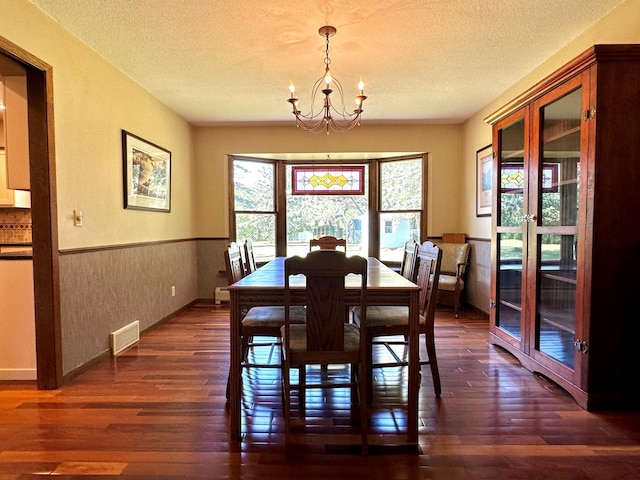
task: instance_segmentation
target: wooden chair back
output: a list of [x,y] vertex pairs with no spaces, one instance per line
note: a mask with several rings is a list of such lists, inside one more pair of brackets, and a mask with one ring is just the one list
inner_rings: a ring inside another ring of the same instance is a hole
[[236,242],[231,242],[228,246],[224,253],[228,284],[230,285],[242,279],[245,275],[242,256],[240,247]]
[[403,258],[400,270],[401,275],[405,278],[413,282],[416,282],[417,276],[417,266],[418,268],[417,256],[419,245],[415,240],[411,239],[405,243],[404,248]]
[[[349,308],[345,300],[345,277],[351,273],[360,275],[360,298],[359,305],[362,311],[366,312],[367,259],[359,256],[347,257],[344,252],[332,250],[318,250],[309,253],[306,257],[293,257],[285,259],[285,329],[288,325],[290,294],[289,280],[291,275],[303,274],[306,278],[306,342],[308,352],[325,352],[329,357],[330,363],[334,363],[331,354],[345,350],[344,333]],[[364,349],[364,335],[361,335],[362,344],[360,349]],[[285,337],[290,338],[289,334],[285,330]]]
[[339,239],[333,236],[324,236],[317,239],[311,239],[309,243],[310,251],[317,247],[322,250],[336,250],[337,247],[342,247],[346,253],[346,239]]
[[247,239],[244,244],[245,260],[246,267],[245,269],[247,275],[254,272],[257,268],[254,254],[253,249],[253,245],[251,240]]
[[417,284],[421,287],[420,296],[420,315],[426,319],[426,325],[430,322],[432,328],[434,319],[437,300],[438,286],[442,256],[442,250],[431,242],[424,242],[418,249],[417,255],[418,261]]
[[466,234],[464,233],[443,233],[442,236],[442,243],[466,243]]

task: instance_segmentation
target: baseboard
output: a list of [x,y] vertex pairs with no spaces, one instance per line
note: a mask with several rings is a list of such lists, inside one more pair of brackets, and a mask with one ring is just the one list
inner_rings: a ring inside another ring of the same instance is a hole
[[0,369],[0,381],[7,380],[15,381],[18,380],[37,380],[37,370],[34,368],[30,369]]

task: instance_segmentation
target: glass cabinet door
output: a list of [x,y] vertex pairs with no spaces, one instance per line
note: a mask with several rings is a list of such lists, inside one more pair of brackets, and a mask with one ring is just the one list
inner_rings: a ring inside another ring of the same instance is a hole
[[531,207],[536,216],[532,226],[535,245],[536,273],[536,318],[533,342],[535,350],[569,368],[574,369],[576,318],[576,278],[578,238],[578,203],[580,187],[580,154],[582,89],[576,88],[540,107],[537,119],[540,139],[536,165],[537,183],[532,191]]
[[526,238],[523,233],[523,222],[526,206],[527,174],[525,166],[527,144],[525,134],[525,117],[520,113],[510,123],[508,118],[504,127],[498,130],[497,170],[495,175],[498,205],[495,240],[497,251],[497,267],[495,284],[494,313],[494,333],[512,343],[519,344],[523,339],[524,333],[523,298],[523,285],[526,250]]

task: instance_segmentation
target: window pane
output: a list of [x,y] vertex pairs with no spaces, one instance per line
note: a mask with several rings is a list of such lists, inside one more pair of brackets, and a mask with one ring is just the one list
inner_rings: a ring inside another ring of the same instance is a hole
[[499,264],[497,294],[498,308],[496,318],[496,326],[518,339],[522,338],[521,324],[522,312],[522,295],[523,237],[522,233],[498,233],[498,246]]
[[381,163],[381,211],[398,210],[420,210],[422,207],[422,158],[406,160],[385,162]]
[[412,238],[418,243],[420,240],[420,213],[389,213],[380,215],[380,261],[402,262],[405,242]]
[[542,206],[541,216],[543,226],[577,226],[581,140],[580,135],[582,90],[578,89],[543,108],[544,124],[544,156],[542,164],[542,184],[540,189]]
[[247,239],[252,240],[255,260],[259,263],[268,261],[275,258],[275,231],[276,219],[275,214],[242,214],[236,214],[236,239],[237,243],[242,244]]
[[524,144],[525,140],[524,129],[524,120],[522,119],[501,130],[500,173],[500,211],[499,226],[521,226],[524,208],[524,188],[526,181],[524,163]]
[[329,235],[347,240],[347,255],[354,254],[367,256],[368,248],[368,233],[367,224],[369,203],[368,198],[367,183],[368,166],[364,167],[364,195],[292,195],[292,166],[286,166],[287,188],[286,192],[287,228],[287,256],[298,255],[304,256],[309,250],[309,239]]
[[274,168],[274,164],[269,163],[235,160],[233,173],[235,204],[234,206],[236,211],[274,211],[274,181],[275,177]]

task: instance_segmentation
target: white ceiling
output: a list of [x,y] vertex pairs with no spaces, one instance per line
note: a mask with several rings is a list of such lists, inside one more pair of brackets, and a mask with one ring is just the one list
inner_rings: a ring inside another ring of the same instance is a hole
[[308,109],[313,82],[323,74],[325,42],[317,30],[325,24],[336,26],[338,34],[330,39],[331,73],[343,83],[349,109],[360,77],[367,83],[364,121],[393,121],[460,122],[472,115],[617,6],[621,0],[161,0],[29,0],[173,110],[193,124],[229,124],[239,122],[294,122],[287,98],[289,81],[295,82],[303,112]]

